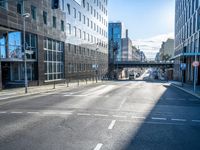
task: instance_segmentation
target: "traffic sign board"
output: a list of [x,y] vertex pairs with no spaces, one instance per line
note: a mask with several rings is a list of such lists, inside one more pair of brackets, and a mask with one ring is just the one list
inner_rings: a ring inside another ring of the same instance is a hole
[[199,62],[197,61],[195,61],[191,64],[195,67],[199,66]]
[[187,69],[186,68],[186,63],[181,63],[180,65],[180,69],[183,70]]

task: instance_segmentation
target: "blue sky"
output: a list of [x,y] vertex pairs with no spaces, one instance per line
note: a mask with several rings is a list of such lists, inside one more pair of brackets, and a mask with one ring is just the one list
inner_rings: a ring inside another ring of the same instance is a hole
[[[174,28],[174,18],[175,4],[175,0],[109,0],[108,7],[109,17],[109,21],[122,21],[125,25],[125,26],[129,31],[129,37],[133,40],[133,44],[137,45],[144,49],[148,54],[149,51],[149,55],[153,50],[153,56],[155,52],[159,50],[159,46],[161,45],[162,41],[166,40],[168,37],[173,38]],[[148,41],[155,41],[150,43]]]

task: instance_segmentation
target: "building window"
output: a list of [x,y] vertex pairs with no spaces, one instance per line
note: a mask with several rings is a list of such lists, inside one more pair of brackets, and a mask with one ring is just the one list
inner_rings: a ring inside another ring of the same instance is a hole
[[67,26],[67,33],[70,34],[71,34],[71,24],[68,23]]
[[64,0],[62,0],[62,11],[64,11],[65,7],[65,5]]
[[79,21],[81,21],[81,12],[78,12],[79,16]]
[[26,55],[27,59],[36,60],[37,58],[37,36],[34,34],[26,33],[26,37],[25,35],[26,39],[26,46],[27,44],[26,50],[30,52],[31,53],[27,53]]
[[57,17],[53,16],[53,28],[56,28],[56,18]]
[[36,7],[35,6],[31,6],[31,11],[32,19],[35,20],[36,20]]
[[65,21],[61,20],[61,31],[64,31],[64,22]]
[[47,43],[46,48],[44,48],[45,52],[45,62],[44,60],[45,66],[45,80],[47,81],[51,81],[63,79],[64,72],[63,61],[64,43],[62,42],[57,41],[50,39],[45,39],[44,43]]
[[82,33],[80,28],[79,30],[79,37],[81,40],[82,37]]
[[90,7],[89,9],[89,3],[87,3],[87,9],[89,12]]
[[75,25],[74,27],[74,32],[73,33],[75,34],[73,34],[76,38],[77,33]]
[[74,9],[74,18],[76,18],[76,9],[74,7],[73,11]]
[[83,6],[85,9],[85,0],[83,0]]
[[0,0],[0,7],[5,8],[7,8],[7,0]]
[[83,39],[86,40],[86,33],[87,32],[83,31]]
[[71,11],[70,4],[67,4],[67,9],[69,16],[71,13]]
[[23,1],[18,1],[17,4],[17,13],[22,14],[23,12]]
[[84,14],[83,16],[83,22],[85,25],[86,22],[86,18]]
[[46,26],[47,24],[47,12],[43,11],[43,21]]
[[87,25],[89,28],[89,18],[87,18]]

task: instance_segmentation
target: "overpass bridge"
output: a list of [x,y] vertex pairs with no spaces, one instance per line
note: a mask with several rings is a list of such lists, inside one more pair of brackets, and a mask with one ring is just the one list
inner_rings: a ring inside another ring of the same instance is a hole
[[118,69],[127,68],[138,68],[136,67],[144,68],[157,67],[162,68],[160,67],[165,68],[173,68],[174,64],[173,62],[163,62],[147,61],[143,62],[139,61],[117,61],[113,64],[114,68],[120,68]]

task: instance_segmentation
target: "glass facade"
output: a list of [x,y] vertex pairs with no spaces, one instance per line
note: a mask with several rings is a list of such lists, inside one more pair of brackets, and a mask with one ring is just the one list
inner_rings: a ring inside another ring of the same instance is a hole
[[[14,82],[23,81],[24,79],[24,64],[23,59],[24,61],[24,54],[23,56],[24,51],[22,46],[23,44],[22,33],[18,31],[11,31],[9,32],[5,32],[0,34],[0,52],[2,67],[2,80],[4,80],[4,82]],[[26,52],[27,52],[26,56],[28,61],[27,64],[27,73],[28,79],[29,81],[36,80],[37,78],[36,74],[37,72],[36,68],[37,54],[37,38],[36,34],[26,33]]]
[[[200,1],[198,0],[192,0],[188,1],[184,0],[176,0],[175,11],[175,54],[174,52],[175,57],[175,59],[174,79],[179,80],[181,81],[183,77],[183,82],[193,82],[194,80],[194,69],[192,65],[192,63],[195,59],[194,60],[195,53],[197,56],[197,61],[200,61]],[[186,70],[182,71],[180,67],[181,62],[186,64]],[[198,76],[199,77],[198,82],[200,85],[200,74],[196,76]]]
[[[123,34],[124,30],[122,24],[120,23],[109,23],[109,37],[108,35],[109,39],[109,57],[110,63],[114,63],[113,59],[114,60],[115,58],[115,61],[121,61],[122,59],[122,53],[121,55],[122,51],[122,43],[121,39],[123,38]],[[116,49],[114,53],[113,49]]]
[[45,56],[44,60],[45,66],[45,79],[46,81],[50,81],[62,79],[64,78],[64,69],[63,65],[64,61],[63,57],[64,55],[64,43],[62,42],[56,41],[48,38],[44,40],[44,46]]

